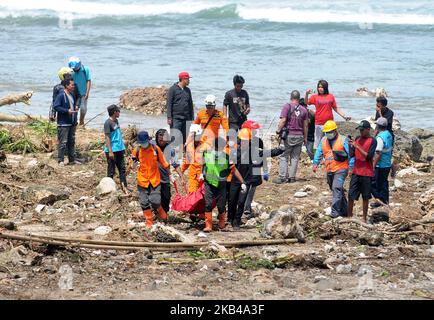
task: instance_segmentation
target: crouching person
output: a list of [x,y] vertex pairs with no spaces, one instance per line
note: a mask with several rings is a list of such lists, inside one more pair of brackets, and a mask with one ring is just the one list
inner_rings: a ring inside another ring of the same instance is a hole
[[348,139],[340,135],[337,130],[337,126],[335,122],[330,120],[325,123],[323,131],[327,136],[323,137],[316,151],[314,159],[313,171],[316,172],[321,161],[324,157],[327,175],[327,182],[333,194],[331,216],[334,218],[347,215],[348,205],[344,188],[344,183],[349,171],[349,148]]
[[231,172],[233,173],[241,183],[242,192],[246,193],[247,189],[244,180],[230,159],[226,146],[226,140],[217,138],[214,143],[214,150],[211,149],[204,151],[203,157],[204,161],[202,174],[205,182],[205,225],[204,232],[212,232],[212,212],[214,205],[214,201],[217,205],[218,213],[218,226],[221,231],[226,227],[226,217],[227,178]]
[[161,184],[160,173],[158,163],[160,163],[163,168],[167,170],[170,180],[170,173],[169,166],[161,150],[158,146],[151,144],[148,132],[143,131],[139,132],[137,140],[139,147],[133,151],[132,158],[129,164],[128,171],[129,173],[135,163],[138,165],[137,180],[137,184],[139,195],[139,200],[146,222],[146,227],[151,227],[153,224],[153,214],[152,209],[158,212],[159,218],[164,221],[167,221],[168,217],[161,205]]

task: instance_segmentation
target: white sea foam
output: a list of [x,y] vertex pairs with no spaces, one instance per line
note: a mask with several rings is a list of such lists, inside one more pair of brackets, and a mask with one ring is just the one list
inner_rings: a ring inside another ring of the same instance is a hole
[[34,17],[52,15],[56,15],[67,12],[77,18],[92,18],[98,16],[155,16],[171,14],[189,15],[204,11],[227,7],[232,4],[235,11],[241,19],[250,20],[259,20],[284,23],[358,23],[404,25],[434,25],[434,14],[408,13],[401,5],[396,8],[396,12],[389,12],[376,11],[369,6],[352,4],[351,6],[336,5],[305,4],[301,5],[295,2],[288,2],[284,4],[279,1],[268,2],[256,1],[255,2],[228,0],[207,1],[203,0],[186,0],[163,3],[154,2],[142,3],[134,2],[130,3],[100,2],[69,0],[0,0],[0,19],[9,16],[17,17],[24,16]]

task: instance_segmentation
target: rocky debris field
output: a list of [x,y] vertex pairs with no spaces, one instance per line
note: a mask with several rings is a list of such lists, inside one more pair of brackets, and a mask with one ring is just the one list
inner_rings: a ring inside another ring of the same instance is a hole
[[[354,219],[339,218],[333,220],[329,217],[331,194],[326,184],[324,172],[312,173],[310,162],[304,154],[300,165],[298,182],[279,186],[267,181],[256,190],[253,217],[244,217],[244,226],[239,230],[230,229],[203,234],[203,222],[193,223],[187,214],[171,212],[168,225],[157,224],[150,230],[146,230],[138,201],[133,174],[127,178],[132,192],[126,195],[119,190],[118,181],[100,184],[105,176],[106,162],[102,149],[103,134],[98,131],[80,129],[77,133],[77,151],[84,161],[82,165],[58,167],[52,153],[40,151],[24,155],[7,152],[0,153],[0,298],[5,299],[265,299],[434,299],[434,239],[433,235],[434,181],[430,160],[422,155],[418,162],[408,159],[402,163],[396,178],[391,180],[391,204],[370,208],[368,225],[361,222],[361,202],[356,204]],[[88,243],[109,241],[169,243],[169,247],[143,248],[123,248],[79,247],[79,241]],[[7,238],[10,234],[22,237],[36,236],[76,239],[68,243],[59,242],[50,244]],[[232,242],[251,241],[297,239],[286,244],[271,244],[259,246],[231,246]],[[130,127],[124,134],[128,147],[133,143],[136,134]],[[277,159],[272,159],[271,175],[276,175]]]
[[119,101],[119,106],[126,109],[139,112],[148,115],[158,115],[165,114],[167,110],[166,105],[168,87],[149,87],[132,89],[127,91],[120,96]]

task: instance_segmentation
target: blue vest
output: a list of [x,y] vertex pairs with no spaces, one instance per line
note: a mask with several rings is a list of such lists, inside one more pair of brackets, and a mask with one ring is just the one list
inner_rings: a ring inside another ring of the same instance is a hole
[[381,138],[384,143],[384,146],[381,155],[380,159],[377,165],[378,168],[388,168],[392,166],[392,156],[393,138],[391,134],[388,130],[386,130],[381,132],[376,136]]

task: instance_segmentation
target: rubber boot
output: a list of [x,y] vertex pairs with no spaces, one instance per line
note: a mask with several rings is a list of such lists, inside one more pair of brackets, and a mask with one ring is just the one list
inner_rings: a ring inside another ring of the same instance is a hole
[[166,222],[168,220],[168,216],[167,214],[162,207],[161,205],[158,209],[158,214],[160,219]]
[[150,228],[151,226],[152,228],[153,222],[153,214],[151,209],[146,209],[148,210],[143,210],[143,213],[146,220],[146,227]]
[[226,220],[227,216],[226,212],[222,212],[224,213],[219,214],[218,219],[218,226],[220,230],[223,230],[226,226]]
[[212,212],[206,212],[205,215],[205,227],[203,231],[206,232],[211,232],[212,230]]

